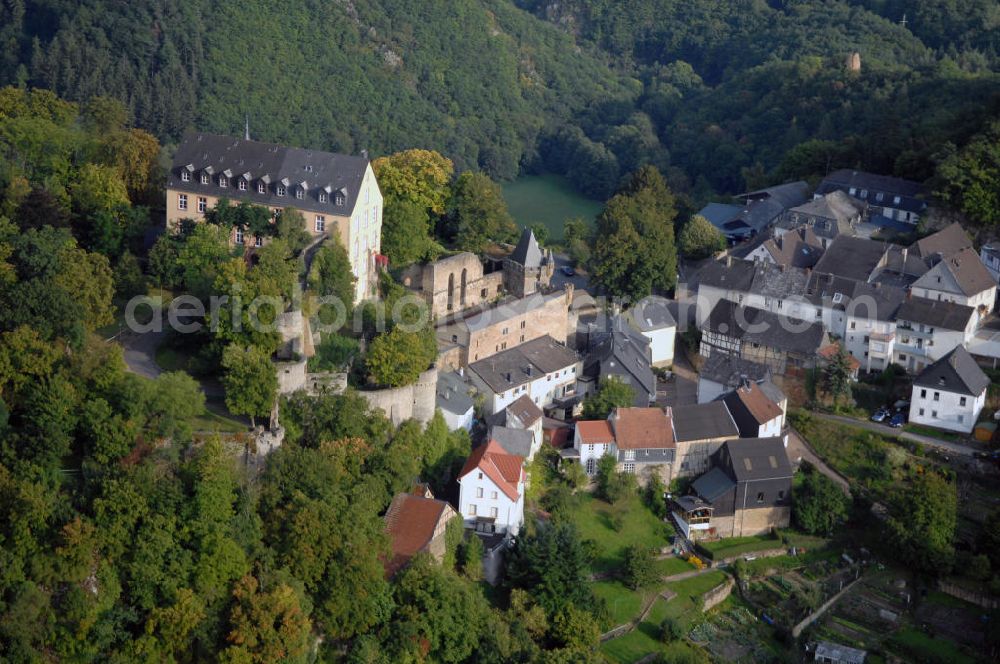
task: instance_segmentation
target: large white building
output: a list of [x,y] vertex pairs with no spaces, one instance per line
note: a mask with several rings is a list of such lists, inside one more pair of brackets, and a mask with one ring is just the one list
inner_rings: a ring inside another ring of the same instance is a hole
[[896,338],[894,352],[894,362],[916,374],[957,347],[967,344],[975,335],[977,319],[975,310],[967,306],[945,301],[930,300],[922,297],[910,297],[897,310]]
[[466,527],[487,534],[503,534],[516,535],[523,524],[525,475],[523,468],[523,457],[507,453],[496,441],[491,440],[476,448],[468,458],[458,478],[460,489],[459,510]]
[[966,433],[971,432],[984,406],[986,394],[990,381],[964,347],[958,346],[950,353],[928,367],[916,377],[913,384],[909,418],[911,422]]
[[555,400],[575,394],[580,362],[576,353],[546,334],[539,338],[495,354],[471,364],[469,368],[469,376],[473,383],[485,397],[485,415],[491,415],[502,410],[523,396],[528,396],[536,406],[545,407]]
[[[355,282],[355,303],[376,295],[378,263],[385,258],[380,256],[383,198],[367,154],[355,156],[285,146],[213,134],[188,132],[178,147],[165,182],[167,229],[176,230],[183,219],[199,221],[223,199],[236,204],[246,202],[266,208],[275,218],[282,210],[295,210],[302,215],[306,231],[316,238],[323,236],[338,238],[348,253]],[[249,235],[249,229],[234,228],[230,239],[235,245],[261,246],[266,238]]]

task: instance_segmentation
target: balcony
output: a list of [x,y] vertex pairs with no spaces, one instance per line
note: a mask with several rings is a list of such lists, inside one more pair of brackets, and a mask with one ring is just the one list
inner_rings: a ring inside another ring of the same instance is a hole
[[895,340],[895,333],[891,332],[885,333],[873,332],[868,335],[871,341],[885,342],[889,343]]

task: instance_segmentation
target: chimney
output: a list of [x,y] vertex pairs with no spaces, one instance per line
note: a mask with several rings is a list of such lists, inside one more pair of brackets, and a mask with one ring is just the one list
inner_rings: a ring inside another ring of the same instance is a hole
[[360,153],[360,154],[366,161],[369,160],[369,151],[366,149],[362,149]]
[[726,267],[732,267],[732,256],[731,254],[727,254],[726,259]]

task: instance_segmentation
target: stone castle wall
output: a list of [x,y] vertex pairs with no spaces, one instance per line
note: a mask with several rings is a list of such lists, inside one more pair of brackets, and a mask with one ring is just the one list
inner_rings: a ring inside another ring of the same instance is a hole
[[366,390],[357,392],[373,407],[381,409],[396,426],[411,418],[425,424],[433,417],[436,407],[436,387],[439,369],[433,367],[421,374],[416,383],[401,387],[378,390]]

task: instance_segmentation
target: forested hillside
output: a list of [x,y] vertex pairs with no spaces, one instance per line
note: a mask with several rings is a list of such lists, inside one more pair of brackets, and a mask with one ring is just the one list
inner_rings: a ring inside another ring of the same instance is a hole
[[168,142],[188,127],[228,133],[241,132],[247,114],[255,138],[355,152],[367,148],[381,154],[407,147],[434,147],[448,154],[462,169],[480,167],[503,178],[515,176],[523,152],[530,149],[545,118],[564,117],[595,99],[622,95],[624,87],[601,60],[576,47],[571,38],[503,1],[460,0],[446,4],[398,0],[364,0],[275,4],[259,1],[223,3],[195,0],[178,3],[147,0],[125,3],[90,0],[79,2],[47,1],[3,4],[0,13],[0,84],[24,82],[54,90],[66,99],[83,100],[99,94],[124,99],[138,123]]
[[[952,147],[960,148],[998,115],[1000,11],[990,0],[747,0],[721,3],[704,0],[566,0],[459,0],[445,4],[399,0],[351,0],[293,3],[129,2],[47,0],[6,3],[0,11],[0,82],[46,87],[73,101],[106,94],[125,100],[136,123],[169,144],[187,127],[238,133],[247,115],[255,137],[345,151],[369,148],[376,156],[412,147],[440,150],[461,170],[479,167],[495,177],[510,178],[525,169],[565,173],[578,189],[600,200],[612,195],[626,174],[649,162],[665,173],[673,189],[696,200],[786,178],[816,176],[835,166],[848,165],[924,180],[933,176]],[[845,57],[855,51],[861,54],[861,72],[847,72]]]

